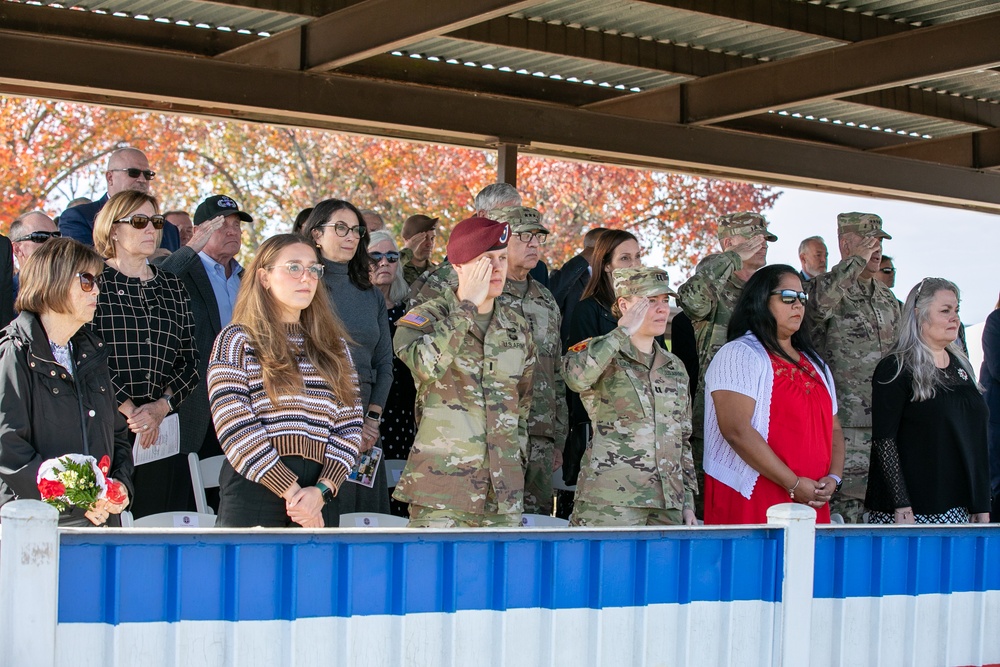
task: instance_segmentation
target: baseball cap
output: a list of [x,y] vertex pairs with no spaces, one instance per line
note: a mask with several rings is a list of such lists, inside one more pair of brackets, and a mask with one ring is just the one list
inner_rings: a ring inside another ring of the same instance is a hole
[[195,212],[193,219],[194,225],[198,225],[205,221],[210,220],[220,215],[226,216],[236,214],[243,221],[252,223],[253,219],[246,211],[241,211],[238,204],[230,197],[226,195],[214,195],[209,197],[199,204]]

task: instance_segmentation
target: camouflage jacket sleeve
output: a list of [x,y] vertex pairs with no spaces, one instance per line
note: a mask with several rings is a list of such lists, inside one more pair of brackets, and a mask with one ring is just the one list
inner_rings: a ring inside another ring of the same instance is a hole
[[566,385],[572,390],[581,394],[592,389],[597,383],[621,348],[623,344],[629,337],[625,330],[621,326],[610,333],[583,341],[571,347],[564,358],[564,377]]
[[846,293],[857,281],[866,264],[864,259],[856,255],[852,255],[837,264],[828,272],[815,277],[808,283],[809,300],[807,311],[807,315],[810,327],[815,328],[835,315]]
[[696,274],[678,288],[679,303],[692,322],[701,321],[709,317],[719,298],[719,294],[732,274],[742,268],[742,260],[735,251],[727,251],[703,261]]
[[394,350],[399,359],[410,369],[416,381],[422,383],[434,381],[443,376],[454,359],[454,352],[460,345],[473,323],[476,307],[469,301],[459,301],[453,296],[445,295],[412,309],[397,322],[397,330],[393,340]]

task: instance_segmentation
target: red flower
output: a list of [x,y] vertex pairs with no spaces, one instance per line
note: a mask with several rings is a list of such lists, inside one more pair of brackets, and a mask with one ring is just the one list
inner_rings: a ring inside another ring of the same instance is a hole
[[109,479],[107,487],[107,500],[114,505],[121,505],[126,499],[126,492],[123,483]]
[[98,464],[98,467],[106,477],[109,474],[110,466],[110,459],[108,455],[103,455]]
[[42,498],[45,499],[57,498],[65,495],[66,491],[65,485],[61,482],[55,480],[43,479],[37,484]]

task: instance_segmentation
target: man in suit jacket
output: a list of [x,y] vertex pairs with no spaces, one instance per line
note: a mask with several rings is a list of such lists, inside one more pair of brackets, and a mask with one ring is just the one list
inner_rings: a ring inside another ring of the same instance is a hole
[[[110,154],[105,175],[107,186],[107,193],[97,201],[68,208],[59,218],[59,228],[63,236],[75,239],[88,246],[93,246],[93,229],[96,216],[106,203],[110,196],[126,190],[132,190],[148,193],[151,180],[156,174],[150,170],[148,160],[143,152],[134,148],[120,148]],[[173,224],[167,223],[163,228],[161,247],[171,251],[177,250],[180,246],[179,232]]]
[[195,340],[199,353],[199,385],[179,407],[182,453],[197,452],[202,459],[222,453],[212,421],[206,384],[208,362],[215,339],[222,328],[230,323],[243,269],[235,259],[241,248],[241,222],[250,222],[254,219],[239,207],[231,197],[215,194],[199,204],[194,217],[194,232],[190,241],[174,253],[155,262],[163,269],[172,272],[182,280],[190,296],[190,307],[195,321]]
[[584,235],[582,252],[569,260],[559,269],[550,274],[549,288],[556,300],[562,315],[561,334],[564,350],[569,343],[574,343],[579,341],[568,341],[570,324],[573,312],[590,278],[590,261],[598,238],[605,229],[599,227],[590,230]]
[[11,241],[6,236],[0,235],[0,327],[4,327],[14,319],[14,280],[13,249]]

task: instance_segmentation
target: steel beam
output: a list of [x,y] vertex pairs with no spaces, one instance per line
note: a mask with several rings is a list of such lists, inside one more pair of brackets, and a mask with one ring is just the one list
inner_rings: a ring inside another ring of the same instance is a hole
[[973,169],[1000,169],[1000,129],[993,129],[938,139],[907,143],[902,145],[872,149],[873,153],[896,156]]
[[538,4],[542,0],[434,0],[432,7],[424,0],[366,0],[313,21],[299,28],[286,31],[265,40],[236,49],[220,56],[221,60],[259,65],[271,62],[273,66],[287,68],[288,63],[297,61],[299,66],[292,68],[313,71],[326,71],[405,47],[406,45]]
[[518,146],[515,144],[502,143],[498,147],[497,151],[498,155],[497,168],[497,182],[508,183],[516,188],[517,184],[517,172]]
[[694,127],[614,116],[575,108],[338,75],[324,75],[256,67],[131,48],[5,33],[0,35],[0,86],[15,86],[23,93],[57,99],[85,98],[108,104],[216,115],[308,127],[336,127],[364,134],[398,136],[483,148],[498,143],[517,143],[526,152],[689,172],[752,181],[906,199],[1000,212],[1000,174],[801,142],[752,135],[707,127]]
[[[994,38],[1000,29],[1000,12],[979,17],[866,41],[708,77],[680,85],[684,107],[683,121],[692,124],[708,124],[761,113],[769,110],[807,102],[838,98],[921,81],[948,74],[991,67],[1000,64],[1000,40]],[[641,110],[649,107],[650,98],[678,96],[677,91],[658,89],[629,96],[635,108]],[[615,103],[614,113],[629,114],[628,105]]]

